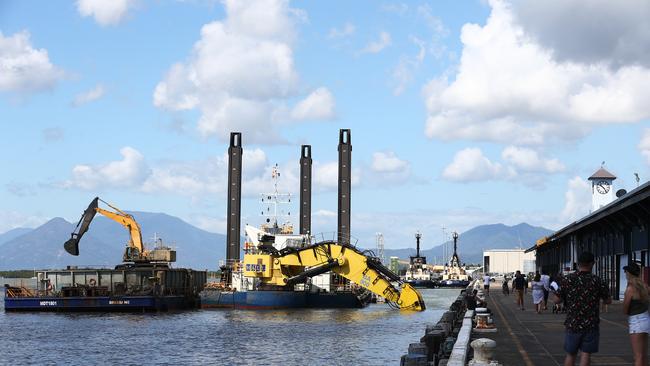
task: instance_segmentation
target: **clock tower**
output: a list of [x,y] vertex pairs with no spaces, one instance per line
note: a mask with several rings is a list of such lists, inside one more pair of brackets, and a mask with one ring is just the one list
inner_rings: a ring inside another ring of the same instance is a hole
[[593,174],[588,179],[592,184],[592,208],[591,213],[610,203],[615,200],[614,190],[612,184],[616,177],[602,166]]

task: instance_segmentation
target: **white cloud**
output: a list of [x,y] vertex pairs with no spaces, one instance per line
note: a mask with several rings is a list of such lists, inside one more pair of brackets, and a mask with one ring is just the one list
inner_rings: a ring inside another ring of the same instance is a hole
[[583,217],[588,214],[591,206],[591,195],[590,184],[582,178],[577,176],[569,180],[567,190],[565,194],[565,205],[560,215],[562,221],[566,223],[568,222],[572,222]]
[[[73,167],[71,179],[61,183],[60,187],[86,190],[105,189],[127,189],[131,191],[153,194],[176,194],[200,199],[206,195],[223,194],[227,193],[228,157],[227,153],[201,160],[187,161],[161,161],[153,165],[148,164],[144,156],[138,151],[130,147],[120,149],[123,159],[104,164],[88,165],[77,165]],[[273,183],[271,173],[274,165],[269,163],[265,152],[258,148],[253,149],[245,149],[242,162],[242,196],[247,197],[258,197],[260,193],[273,191]],[[280,165],[281,176],[279,181],[280,189],[284,192],[296,194],[299,186],[299,165],[297,161],[289,161]],[[316,189],[324,191],[332,190],[332,186],[330,182],[320,186],[315,182]],[[352,184],[358,184],[358,171],[353,170]],[[325,175],[331,174],[330,163],[326,163]],[[336,189],[336,175],[334,175],[334,189]],[[335,162],[333,173],[337,174]]]
[[72,170],[72,179],[63,183],[63,187],[70,188],[78,188],[86,190],[92,190],[100,188],[108,188],[119,187],[130,188],[137,187],[144,182],[151,172],[143,156],[138,150],[128,146],[121,149],[122,160],[114,161],[105,164],[90,166],[92,165],[76,165]]
[[586,64],[555,60],[553,50],[537,44],[516,21],[509,3],[498,0],[491,0],[492,11],[485,25],[465,24],[460,35],[464,50],[455,76],[432,79],[423,90],[428,114],[425,131],[428,137],[446,140],[465,139],[523,145],[539,145],[560,140],[573,140],[585,136],[595,126],[605,123],[622,123],[637,122],[650,116],[646,104],[650,97],[650,70],[637,64],[623,65],[614,71],[605,63]]
[[413,81],[414,73],[418,70],[425,58],[426,52],[426,43],[416,37],[412,36],[410,38],[412,42],[418,46],[418,53],[414,56],[401,56],[398,64],[392,73],[393,80],[396,85],[393,90],[393,95],[399,95],[403,93],[409,84]]
[[[316,161],[313,165],[313,182],[315,190],[320,192],[327,191],[336,191],[338,188],[338,162],[334,161],[333,162],[321,163]],[[351,177],[351,184],[353,187],[358,185],[361,180],[361,171],[357,168],[352,168]]]
[[344,25],[344,26],[339,29],[340,28],[331,28],[327,37],[331,39],[336,38],[343,38],[348,37],[354,34],[356,30],[356,28],[352,23],[348,22]]
[[637,147],[642,155],[646,158],[647,163],[650,165],[650,128],[645,128],[644,131],[643,135]]
[[4,211],[0,210],[0,233],[4,233],[12,229],[19,228],[34,228],[39,226],[46,222],[49,219],[40,215],[28,215],[15,211]]
[[371,53],[378,53],[387,47],[391,45],[392,42],[390,34],[388,32],[382,31],[379,35],[379,39],[371,42],[366,45],[358,54]]
[[84,17],[92,16],[98,24],[104,26],[111,25],[115,25],[121,22],[128,12],[128,10],[134,6],[136,0],[112,0],[108,1],[102,0],[77,0],[77,9],[80,15]]
[[452,162],[443,170],[442,178],[450,181],[463,182],[494,180],[510,181],[527,185],[534,188],[543,188],[543,180],[539,177],[560,173],[565,171],[565,166],[557,159],[552,159],[541,156],[538,152],[532,149],[514,146],[507,146],[501,153],[502,162],[492,161],[483,155],[482,151],[477,148],[466,148],[456,153]]
[[526,172],[558,173],[565,170],[565,166],[557,159],[545,159],[539,156],[539,155],[535,150],[513,146],[507,146],[502,152],[502,157],[504,161],[512,165],[516,170]]
[[212,233],[227,233],[227,221],[225,217],[214,217],[202,215],[193,215],[186,221],[199,228]]
[[78,107],[82,105],[86,104],[99,99],[104,95],[105,91],[103,84],[97,84],[94,88],[85,92],[76,95],[72,103],[73,107]]
[[443,178],[451,181],[466,182],[500,179],[506,173],[502,165],[498,163],[494,163],[484,156],[481,150],[477,148],[466,148],[456,153],[452,162],[443,170],[442,175]]
[[373,153],[373,157],[371,167],[372,171],[383,173],[391,173],[404,172],[409,169],[410,165],[408,161],[402,160],[397,157],[394,152],[390,151],[384,152],[377,152]]
[[[215,136],[224,141],[228,139],[230,131],[242,131],[248,142],[275,143],[284,141],[278,133],[284,118],[290,118],[290,113],[284,113],[289,99],[299,94],[299,78],[294,66],[292,43],[296,37],[295,24],[305,18],[299,10],[290,8],[286,0],[261,0],[241,2],[226,0],[224,4],[226,9],[226,18],[221,21],[214,21],[202,27],[200,40],[196,42],[187,62],[177,63],[171,67],[165,78],[156,86],[153,96],[154,106],[171,110],[185,110],[198,108],[202,113],[198,123],[198,130],[204,137]],[[303,113],[300,117],[329,116],[327,108],[333,108],[333,99],[327,89],[321,88],[312,94],[319,104],[307,105],[313,110],[305,110],[305,106],[295,107]]]
[[302,120],[328,120],[334,118],[335,114],[335,102],[333,97],[329,90],[322,87],[317,89],[296,105],[291,112],[291,116],[293,120],[301,121]]
[[63,71],[56,67],[50,62],[47,50],[33,48],[30,41],[30,34],[26,31],[22,31],[11,36],[5,37],[0,31],[0,92],[13,92],[28,93],[52,89],[56,84],[64,75]]

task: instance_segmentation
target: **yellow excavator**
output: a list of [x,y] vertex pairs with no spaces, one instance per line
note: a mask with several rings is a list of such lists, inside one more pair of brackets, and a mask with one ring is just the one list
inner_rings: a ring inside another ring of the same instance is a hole
[[[73,232],[70,239],[64,243],[65,250],[70,254],[75,256],[79,255],[79,242],[84,234],[88,231],[90,225],[96,213],[98,213],[124,226],[129,231],[129,242],[127,243],[123,257],[123,262],[144,263],[160,262],[165,263],[176,261],[176,251],[169,248],[162,247],[151,250],[146,250],[143,243],[140,227],[133,217],[133,216],[106,202],[96,196],[84,212],[75,229],[78,232]],[[99,200],[116,211],[111,211],[99,207]]]
[[[261,241],[258,246],[257,254],[252,253],[244,255],[243,272],[244,277],[251,277],[259,279],[260,287],[265,287],[269,289],[292,289],[295,284],[305,282],[307,278],[331,271],[384,298],[388,304],[400,309],[407,310],[422,311],[426,309],[421,294],[410,285],[401,281],[399,277],[387,268],[376,258],[368,256],[353,246],[346,244],[340,244],[333,241],[325,241],[299,248],[288,247],[278,250],[270,243]],[[269,235],[266,240],[274,240]],[[398,283],[397,288],[392,282]]]

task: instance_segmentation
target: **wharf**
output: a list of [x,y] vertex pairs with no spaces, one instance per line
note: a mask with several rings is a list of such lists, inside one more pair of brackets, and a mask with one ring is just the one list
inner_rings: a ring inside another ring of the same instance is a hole
[[[497,342],[494,359],[500,362],[503,366],[563,365],[565,354],[563,347],[565,314],[552,314],[550,303],[548,309],[540,314],[536,314],[530,290],[524,295],[525,307],[524,311],[517,309],[515,294],[511,292],[509,296],[504,295],[501,289],[501,283],[495,283],[490,288],[490,295],[486,296],[487,304],[493,314],[493,321],[499,332],[494,333],[473,334],[473,338],[490,338]],[[601,312],[599,353],[592,354],[592,365],[607,365],[611,366],[626,365],[633,365],[633,355],[628,334],[627,319],[622,310],[622,303],[614,301],[608,308],[607,312]]]

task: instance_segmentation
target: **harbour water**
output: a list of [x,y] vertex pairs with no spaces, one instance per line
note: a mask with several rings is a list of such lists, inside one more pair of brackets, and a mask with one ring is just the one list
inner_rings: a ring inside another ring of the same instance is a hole
[[6,313],[0,308],[0,331],[3,335],[0,345],[0,364],[162,364],[273,365],[397,365],[402,354],[406,353],[409,343],[418,342],[427,324],[435,324],[459,293],[459,289],[421,289],[427,308],[425,312],[407,312],[391,309],[387,304],[373,304],[363,309],[320,309],[257,311],[233,310],[199,310],[174,313],[130,314],[87,313],[79,314],[29,313]]

